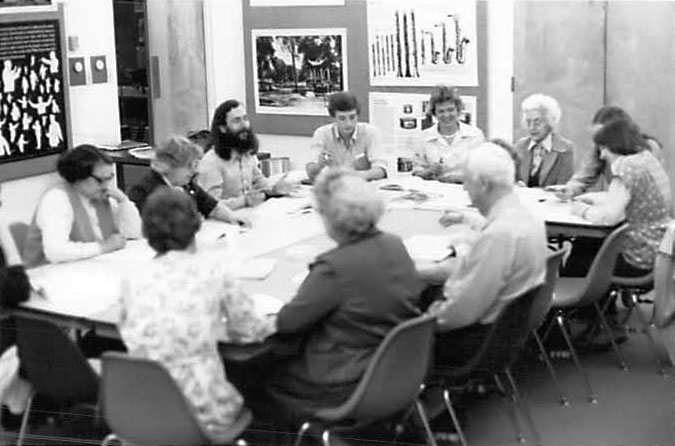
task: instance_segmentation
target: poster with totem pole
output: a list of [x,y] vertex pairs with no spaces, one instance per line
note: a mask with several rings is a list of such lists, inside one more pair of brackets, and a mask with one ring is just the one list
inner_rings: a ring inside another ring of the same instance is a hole
[[39,20],[33,21],[0,22],[0,164],[14,161],[57,153],[68,148],[67,114],[64,91],[67,87],[64,80],[59,20]]
[[477,86],[477,65],[476,0],[417,0],[413,2],[406,0],[368,0],[367,17],[369,44],[368,49],[370,80],[371,86],[432,86],[441,84],[457,86]]

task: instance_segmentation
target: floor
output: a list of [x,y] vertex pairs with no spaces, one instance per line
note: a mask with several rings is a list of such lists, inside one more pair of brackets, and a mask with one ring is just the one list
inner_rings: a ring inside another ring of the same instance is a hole
[[[644,336],[634,331],[622,348],[629,370],[621,371],[612,352],[581,357],[597,396],[597,404],[589,404],[583,382],[569,359],[554,360],[561,386],[570,402],[569,407],[558,404],[556,390],[543,364],[535,360],[527,361],[517,368],[516,379],[520,390],[528,404],[535,424],[540,432],[543,446],[675,446],[675,370],[667,369],[668,376],[660,376]],[[505,446],[518,444],[512,427],[502,408],[502,402],[497,395],[486,397],[469,408],[466,418],[466,434],[470,446]],[[79,444],[98,444],[105,433],[101,431],[82,434],[83,430],[72,426],[59,428],[43,424],[40,428],[34,429],[26,444],[72,445]],[[0,437],[0,445],[14,444],[15,435],[11,432],[4,432]],[[384,442],[357,440],[356,444],[388,444]],[[528,444],[533,444],[532,437],[527,435]],[[643,304],[643,309],[649,312],[650,306]],[[256,445],[266,444],[257,441]]]

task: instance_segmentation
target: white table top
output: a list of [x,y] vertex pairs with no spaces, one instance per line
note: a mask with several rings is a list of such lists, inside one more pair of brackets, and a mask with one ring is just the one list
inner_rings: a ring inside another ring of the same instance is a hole
[[[242,287],[250,294],[262,293],[275,296],[284,301],[291,299],[307,271],[307,265],[320,253],[335,245],[325,234],[320,218],[312,211],[306,209],[310,202],[309,196],[306,192],[297,197],[270,200],[254,210],[243,210],[254,224],[251,229],[243,230],[235,226],[213,221],[205,221],[197,237],[198,251],[217,250],[223,253],[223,260],[240,264],[254,258],[268,258],[276,260],[271,273],[264,280],[242,279]],[[70,263],[45,265],[28,271],[33,286],[44,289],[42,295],[37,293],[21,307],[25,310],[44,313],[67,319],[90,321],[94,323],[115,324],[118,315],[117,304],[120,280],[128,270],[141,268],[154,257],[154,253],[144,240],[128,242],[126,249],[89,259]],[[410,177],[399,177],[376,182],[377,187],[398,183],[405,191],[381,191],[387,203],[387,211],[379,225],[382,230],[394,233],[405,239],[417,234],[432,235],[448,234],[457,229],[442,228],[438,221],[442,210],[451,207],[469,208],[470,202],[461,185],[443,184]],[[549,226],[577,230],[581,228],[599,229],[590,223],[570,214],[570,203],[561,203],[553,194],[537,189],[518,188],[518,193],[524,204],[543,217]],[[430,196],[428,201],[420,203],[400,198],[411,190],[415,190]]]

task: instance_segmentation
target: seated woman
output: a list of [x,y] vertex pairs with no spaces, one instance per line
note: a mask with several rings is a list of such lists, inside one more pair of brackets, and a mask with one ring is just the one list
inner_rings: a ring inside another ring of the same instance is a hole
[[154,157],[151,162],[151,171],[147,173],[139,183],[130,187],[128,191],[129,197],[136,205],[141,212],[147,199],[159,187],[182,188],[193,198],[200,213],[206,218],[211,218],[230,223],[247,224],[246,220],[235,215],[224,202],[219,201],[195,183],[195,178],[200,160],[204,152],[201,147],[185,138],[178,136],[173,136],[156,148]]
[[520,160],[517,173],[517,179],[529,187],[542,187],[566,183],[572,175],[574,167],[574,144],[560,135],[556,130],[561,117],[561,111],[558,102],[552,97],[541,94],[534,94],[524,99],[521,105],[522,117],[521,122],[528,135],[516,142],[515,149]]
[[377,229],[377,223],[384,211],[384,205],[374,188],[354,172],[328,168],[319,174],[313,190],[317,209],[328,235],[337,243],[337,247],[319,256],[310,266],[309,274],[300,287],[296,296],[280,310],[277,319],[277,332],[284,334],[291,334],[305,337],[305,346],[301,355],[281,364],[269,384],[269,392],[294,422],[321,407],[335,406],[345,401],[353,391],[377,348],[387,333],[400,322],[418,315],[417,305],[422,288],[413,263],[400,238]]
[[198,420],[214,443],[219,443],[242,409],[243,401],[238,391],[228,382],[217,348],[217,341],[226,338],[240,342],[255,342],[261,340],[273,331],[273,319],[256,317],[253,308],[253,302],[239,290],[235,279],[228,271],[222,255],[204,256],[196,252],[195,235],[202,223],[193,199],[185,191],[161,187],[149,197],[143,209],[143,233],[157,254],[148,267],[125,279],[122,288],[119,329],[130,355],[155,360],[165,366],[194,408]]
[[259,146],[258,138],[251,129],[246,111],[241,103],[233,99],[224,102],[214,112],[211,129],[211,142],[214,148],[206,153],[199,167],[198,183],[208,192],[217,198],[223,200],[232,209],[255,206],[263,202],[268,195],[286,195],[293,187],[283,180],[271,185],[259,168],[256,156]]
[[62,180],[44,193],[40,199],[28,230],[23,254],[26,265],[32,267],[48,262],[61,262],[77,260],[91,257],[124,248],[126,239],[141,238],[141,223],[138,211],[126,195],[114,186],[114,165],[109,156],[91,145],[83,144],[61,154],[57,164],[57,170]]
[[437,124],[423,131],[415,149],[413,175],[419,176],[425,179],[447,182],[461,182],[461,167],[469,150],[479,145],[485,140],[483,133],[479,128],[463,123],[458,119],[463,108],[463,103],[456,88],[444,86],[439,86],[430,96],[428,113],[436,118]]
[[624,217],[629,226],[623,250],[617,261],[615,275],[630,277],[643,276],[653,269],[656,252],[672,214],[672,200],[668,176],[660,163],[650,150],[645,150],[645,144],[639,128],[633,121],[618,119],[605,124],[593,135],[593,140],[600,150],[600,158],[611,166],[613,175],[607,192],[593,193],[578,196],[573,208],[573,213],[593,222],[609,225],[618,224]]

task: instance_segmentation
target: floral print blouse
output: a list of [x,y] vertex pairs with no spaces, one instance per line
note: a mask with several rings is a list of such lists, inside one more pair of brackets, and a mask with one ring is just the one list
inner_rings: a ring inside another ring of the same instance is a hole
[[236,419],[243,405],[243,399],[237,390],[227,379],[222,361],[217,350],[217,340],[226,340],[243,343],[260,341],[274,330],[274,320],[256,316],[252,300],[240,290],[236,281],[223,263],[223,259],[182,251],[171,251],[152,260],[147,269],[134,273],[123,282],[119,328],[130,355],[154,360],[164,365],[192,405],[197,418],[207,434],[214,442],[218,442]]
[[672,217],[671,194],[668,176],[660,163],[650,151],[644,150],[636,154],[619,157],[612,165],[614,176],[620,178],[630,192],[631,198],[625,210],[626,220],[629,224],[629,229],[624,246],[623,255],[629,263],[639,268],[648,269],[653,268],[656,251],[663,237],[667,225]]

